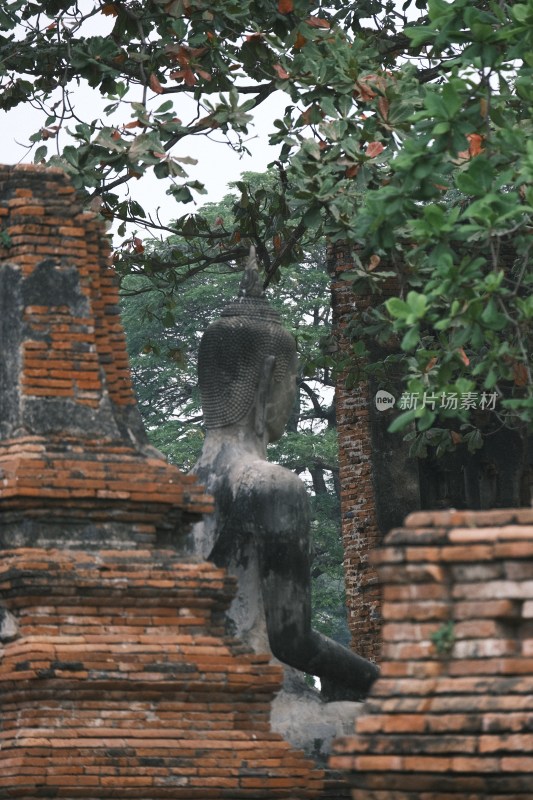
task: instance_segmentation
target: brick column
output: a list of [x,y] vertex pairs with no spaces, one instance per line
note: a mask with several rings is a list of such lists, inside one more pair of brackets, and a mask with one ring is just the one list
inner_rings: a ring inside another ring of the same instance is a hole
[[[392,406],[386,410],[376,408],[375,399],[378,390],[385,390],[397,398],[401,394],[396,388],[396,376],[390,367],[384,384],[364,376],[354,382],[353,373],[365,365],[353,355],[352,340],[348,334],[349,324],[359,320],[376,303],[397,292],[397,281],[389,278],[381,286],[379,295],[353,289],[353,282],[343,277],[354,267],[351,250],[340,244],[329,249],[329,271],[332,276],[333,329],[339,358],[344,365],[337,378],[336,388],[337,427],[339,444],[342,532],[345,556],[345,576],[349,626],[351,630],[353,649],[370,660],[379,660],[380,644],[380,591],[375,570],[369,560],[369,554],[379,545],[390,528],[399,525],[407,513],[420,507],[420,496],[417,460],[409,458],[408,446],[399,435],[389,434],[387,429],[394,411]],[[399,346],[393,340],[387,348],[370,339],[365,343],[371,352],[372,361],[383,361]],[[347,376],[353,375],[347,385]]]
[[84,213],[75,198],[74,191],[61,170],[24,167],[0,167],[0,221],[4,240],[0,252],[0,466],[2,478],[0,504],[3,517],[0,529],[0,546],[50,544],[140,543],[183,534],[183,524],[213,507],[194,480],[168,465],[148,444],[132,388],[123,329],[120,321],[116,280],[109,264],[109,245],[93,213]]
[[371,454],[370,391],[368,381],[362,380],[347,389],[346,380],[349,369],[356,365],[350,357],[351,343],[345,333],[349,322],[370,305],[370,297],[355,296],[350,281],[343,280],[343,274],[354,267],[350,254],[342,245],[329,250],[330,273],[333,278],[331,290],[334,333],[339,356],[350,359],[349,366],[339,373],[336,383],[336,410],[339,447],[339,473],[341,488],[341,528],[343,543],[348,624],[352,635],[352,647],[363,657],[378,661],[380,649],[380,591],[375,570],[368,560],[368,554],[381,543],[382,537],[377,522],[375,489]]
[[418,512],[407,518],[404,528],[390,532],[385,546],[372,557],[383,585],[383,642],[382,675],[373,688],[362,715],[356,720],[356,735],[339,741],[331,765],[347,771],[352,787],[352,800],[508,800],[532,797],[533,769],[531,722],[533,710],[533,509],[518,510]]

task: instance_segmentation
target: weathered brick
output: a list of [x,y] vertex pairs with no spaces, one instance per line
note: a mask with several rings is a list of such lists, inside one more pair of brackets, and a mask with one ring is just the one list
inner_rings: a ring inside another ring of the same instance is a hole
[[[517,509],[488,512],[423,512],[411,516],[405,529],[394,531],[387,539],[387,551],[375,558],[383,585],[383,656],[381,676],[372,689],[372,696],[356,723],[356,735],[339,740],[333,760],[347,775],[352,787],[352,800],[446,800],[462,797],[472,800],[517,800],[531,794],[533,701],[533,529],[529,511],[519,518]],[[436,525],[434,537],[427,526]]]
[[[133,436],[118,432],[135,426],[135,405],[114,277],[109,267],[109,248],[94,215],[83,213],[62,171],[26,166],[0,169],[3,184],[13,188],[16,196],[0,201],[3,224],[16,233],[10,250],[1,252],[29,281],[45,257],[57,258],[57,270],[77,268],[81,288],[74,304],[42,289],[28,302],[12,350],[23,355],[15,386],[34,415],[6,426],[11,432],[0,441],[0,589],[3,604],[17,620],[17,637],[1,643],[0,677],[0,796],[28,800],[51,797],[98,799],[185,800],[273,798],[304,800],[322,794],[324,773],[270,729],[270,704],[281,684],[282,670],[225,634],[223,614],[233,598],[235,581],[210,563],[184,562],[176,550],[185,525],[213,507],[193,476],[184,476],[160,458],[145,455],[140,428]],[[158,530],[174,540],[165,550],[157,540]],[[91,310],[73,311],[74,305]]]

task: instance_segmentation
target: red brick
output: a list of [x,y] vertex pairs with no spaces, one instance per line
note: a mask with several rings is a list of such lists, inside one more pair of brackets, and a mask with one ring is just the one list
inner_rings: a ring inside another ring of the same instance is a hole
[[354,789],[351,797],[361,800],[450,800],[457,797],[479,800],[495,797],[512,800],[530,795],[529,777],[533,771],[531,722],[533,711],[533,628],[529,620],[533,617],[533,528],[529,510],[519,522],[517,509],[490,512],[423,512],[408,519],[412,527],[392,532],[387,549],[375,558],[383,588],[383,657],[380,676],[356,724],[356,736],[343,738],[332,761],[346,773]]
[[[205,800],[231,794],[232,800],[248,800],[256,796],[305,800],[320,793],[324,774],[269,728],[270,703],[281,684],[281,670],[224,635],[222,615],[233,597],[235,581],[208,563],[182,563],[174,549],[156,550],[156,529],[175,530],[182,514],[192,521],[213,505],[192,476],[184,476],[161,459],[147,456],[129,437],[113,440],[106,430],[85,432],[82,425],[70,430],[68,413],[63,431],[43,436],[19,429],[12,440],[0,440],[0,497],[4,519],[46,520],[46,529],[57,534],[61,547],[4,549],[0,563],[2,600],[18,618],[19,638],[3,644],[0,662],[0,770],[2,787],[10,796],[33,800],[43,796],[99,798],[174,798],[178,800]],[[80,320],[68,306],[28,306],[18,348],[24,355],[18,383],[34,405],[42,398],[67,398],[86,415],[86,406],[102,403],[117,415],[135,406],[114,276],[109,267],[109,247],[93,214],[83,214],[62,171],[27,166],[1,169],[6,190],[0,211],[5,229],[13,231],[13,247],[1,255],[19,266],[28,279],[44,257],[50,256],[76,267],[92,316]],[[73,526],[65,527],[65,519],[91,526],[120,523],[121,548],[80,550],[68,545]],[[243,785],[247,780],[255,781],[253,790]]]

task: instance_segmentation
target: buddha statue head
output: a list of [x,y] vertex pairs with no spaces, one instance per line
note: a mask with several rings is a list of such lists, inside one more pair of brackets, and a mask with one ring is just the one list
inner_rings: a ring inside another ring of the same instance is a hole
[[294,401],[296,370],[296,344],[292,335],[282,326],[280,315],[270,306],[263,293],[258,273],[255,252],[252,247],[237,299],[226,306],[219,318],[209,325],[201,340],[198,363],[199,384],[206,430],[215,429],[253,422],[255,433],[262,437],[266,431],[268,441],[273,441],[281,436]]

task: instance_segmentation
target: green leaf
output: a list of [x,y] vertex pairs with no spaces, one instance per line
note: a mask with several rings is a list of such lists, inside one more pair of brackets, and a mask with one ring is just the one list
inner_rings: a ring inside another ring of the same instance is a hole
[[426,431],[432,426],[437,416],[436,412],[431,410],[427,407],[423,407],[422,411],[417,421],[417,427],[421,432]]
[[401,345],[402,350],[407,351],[411,350],[419,343],[420,337],[420,332],[419,325],[417,324],[411,327],[405,334],[402,340]]
[[388,433],[395,433],[403,429],[409,424],[414,421],[417,415],[417,409],[411,409],[411,410],[404,412],[395,418],[391,423],[388,428]]
[[522,4],[514,4],[510,9],[512,16],[519,22],[524,23],[527,21],[528,17],[531,12],[528,5]]
[[415,291],[410,291],[407,296],[407,304],[410,310],[415,316],[415,317],[420,319],[425,315],[427,307],[427,300],[426,296]]
[[13,17],[13,16],[6,13],[0,8],[0,29],[5,30],[12,30],[16,27],[17,21]]
[[387,310],[391,316],[400,319],[406,319],[410,312],[409,306],[402,300],[400,298],[392,297],[385,302],[385,306]]
[[486,194],[492,186],[494,178],[494,169],[488,158],[483,155],[478,155],[472,159],[467,169],[461,172],[457,173],[455,180],[456,185],[459,190],[467,195],[482,196]]
[[166,193],[173,196],[175,200],[179,202],[186,203],[193,201],[193,197],[188,187],[186,186],[180,186],[172,185],[167,191]]
[[434,37],[434,32],[428,27],[430,26],[424,27],[419,26],[419,27],[406,28],[404,31],[405,35],[411,40],[411,45],[413,48],[417,48],[430,41]]
[[456,116],[462,107],[462,100],[452,84],[447,82],[442,89],[442,99],[448,115],[450,119]]
[[430,115],[435,117],[438,119],[448,119],[449,117],[448,110],[441,93],[432,88],[427,90],[425,97],[425,106]]
[[173,103],[171,100],[167,100],[157,109],[155,113],[158,115],[163,114],[173,109]]
[[487,326],[493,330],[503,330],[507,325],[506,317],[498,311],[496,303],[493,297],[491,297],[481,315],[482,320]]
[[321,206],[316,205],[310,207],[305,213],[303,219],[305,225],[310,228],[314,228],[321,223]]
[[481,433],[478,429],[474,429],[463,436],[463,440],[467,445],[469,452],[473,453],[480,449],[483,445],[483,438]]
[[34,156],[34,163],[38,163],[45,159],[46,159],[47,153],[47,147],[46,145],[42,145],[36,149]]
[[433,129],[433,135],[438,136],[449,132],[451,126],[450,122],[439,122]]
[[77,168],[79,165],[79,154],[77,148],[67,145],[63,150],[62,155],[65,160],[71,165]]
[[[134,163],[138,160],[150,153],[153,149],[154,143],[152,134],[142,133],[135,137],[135,138],[129,147],[128,155],[130,160]],[[160,150],[163,150],[162,146]]]

